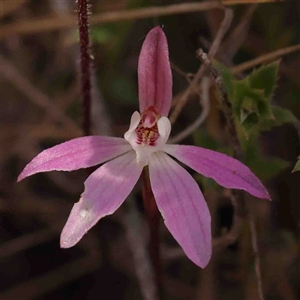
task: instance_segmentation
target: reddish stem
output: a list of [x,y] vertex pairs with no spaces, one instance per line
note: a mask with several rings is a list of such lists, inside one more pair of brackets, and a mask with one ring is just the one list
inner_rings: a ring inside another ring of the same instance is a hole
[[88,10],[88,0],[78,0],[78,23],[80,43],[81,77],[81,89],[83,100],[83,130],[85,135],[90,135],[90,125],[91,117],[90,119],[91,102],[91,98],[90,65],[90,60],[89,37],[89,33]]
[[143,187],[142,191],[143,197],[143,201],[144,205],[150,232],[149,251],[150,257],[154,271],[155,276],[155,280],[159,294],[161,294],[162,280],[163,280],[162,275],[162,269],[160,255],[159,231],[160,219],[160,214],[156,204],[154,196],[152,192],[150,184],[148,168],[145,167],[142,174],[143,182]]

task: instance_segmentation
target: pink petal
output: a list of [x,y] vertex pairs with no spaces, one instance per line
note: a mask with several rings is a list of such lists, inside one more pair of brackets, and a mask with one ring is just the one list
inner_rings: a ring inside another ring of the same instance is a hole
[[153,193],[158,207],[164,219],[166,226],[183,249],[187,256],[197,265],[203,268],[207,265],[210,259],[212,250],[211,237],[211,220],[209,210],[202,194],[197,184],[190,174],[164,152],[158,152],[153,154],[149,164],[150,180]]
[[123,139],[121,138],[98,136],[87,136],[73,139],[50,148],[43,151],[39,154],[29,163],[27,165],[18,177],[18,181],[20,181],[26,177],[37,173],[51,171],[55,170],[60,171],[70,171],[93,166],[102,163],[126,152],[130,150],[131,146]]
[[253,174],[249,168],[239,161],[231,157],[221,153],[203,148],[194,146],[174,145],[165,145],[164,151],[173,156],[188,166],[204,176],[209,177],[213,179],[222,186],[226,188],[232,188],[244,190],[256,197],[266,199],[270,199],[268,192],[259,179]]
[[169,112],[172,98],[172,75],[169,61],[168,46],[166,37],[162,29],[158,26],[151,30],[148,34],[143,44],[141,52],[139,57],[138,72],[139,96],[140,111],[141,113],[151,106],[154,106],[159,113],[163,116],[167,116]]
[[102,217],[114,213],[124,201],[131,191],[139,178],[142,171],[142,168],[137,165],[136,156],[134,151],[129,152],[108,162],[91,174],[85,182],[85,190],[80,199],[73,207],[67,222],[61,234],[61,248],[68,248],[74,246],[90,228],[94,226]]

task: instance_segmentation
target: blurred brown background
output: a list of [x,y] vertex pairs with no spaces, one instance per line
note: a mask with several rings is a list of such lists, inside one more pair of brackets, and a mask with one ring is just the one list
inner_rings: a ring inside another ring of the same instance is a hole
[[[147,242],[147,229],[141,198],[140,184],[117,213],[102,220],[90,231],[76,247],[66,250],[59,249],[59,235],[73,204],[78,200],[88,173],[84,170],[69,173],[57,172],[38,174],[17,184],[15,179],[25,165],[43,149],[72,138],[82,135],[82,122],[79,72],[78,33],[76,26],[76,2],[69,0],[0,0],[1,29],[0,76],[1,109],[0,114],[1,158],[0,299],[142,299],[151,294],[152,283],[148,281],[149,263],[144,247]],[[169,43],[170,59],[173,66],[174,104],[189,84],[187,78],[198,70],[200,63],[194,54],[198,48],[209,49],[223,18],[223,10],[218,9],[150,17],[135,17],[126,21],[118,21],[118,16],[111,22],[96,21],[98,16],[117,10],[141,9],[146,12],[151,6],[163,7],[188,1],[104,0],[90,1],[95,22],[91,27],[93,62],[92,114],[94,134],[122,136],[127,129],[132,112],[138,108],[137,89],[137,61],[143,39],[152,26],[163,25]],[[299,300],[299,219],[300,181],[299,173],[290,174],[300,150],[299,136],[296,127],[286,124],[264,133],[259,141],[262,152],[282,159],[283,163],[263,179],[273,199],[271,203],[255,199],[245,199],[252,202],[257,223],[263,286],[265,299]],[[186,258],[162,224],[162,247],[164,282],[163,299],[258,299],[249,227],[245,224],[240,238],[232,245],[217,252],[206,269],[202,271]],[[235,17],[216,55],[218,60],[230,67],[270,52],[300,43],[300,7],[298,0],[281,3],[249,4],[231,5]],[[300,109],[299,51],[282,57],[278,85],[272,102],[291,110],[299,119]],[[220,190],[204,190],[214,221],[215,235],[219,235],[232,225],[232,207],[226,193]],[[186,144],[208,145],[197,136],[208,135],[218,142],[223,132],[216,102],[212,100],[210,114],[198,131],[184,140]],[[191,98],[172,129],[174,135],[193,121],[201,111],[196,97]]]

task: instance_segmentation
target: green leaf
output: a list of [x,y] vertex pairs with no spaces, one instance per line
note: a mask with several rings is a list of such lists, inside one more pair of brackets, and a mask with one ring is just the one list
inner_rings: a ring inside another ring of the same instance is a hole
[[234,94],[233,105],[237,112],[239,111],[241,106],[242,106],[245,95],[247,94],[249,90],[249,86],[247,80],[237,80],[233,81],[233,86]]
[[297,123],[298,121],[298,120],[295,116],[290,110],[277,106],[273,105],[272,108],[275,120],[278,122],[282,123],[280,124],[289,123]]
[[272,178],[277,176],[279,174],[284,170],[290,166],[290,162],[287,161],[277,157],[263,157],[259,155],[257,159],[253,160],[250,162],[248,162],[248,165],[253,172],[262,180],[268,180]]
[[232,101],[233,99],[233,82],[235,79],[235,77],[227,67],[220,63],[216,61],[214,61],[214,65],[219,72],[221,73],[223,84],[228,95],[229,100]]
[[235,108],[238,114],[242,108],[250,113],[255,112],[258,116],[266,118],[272,118],[274,117],[268,100],[265,96],[263,90],[254,89],[250,87],[247,79],[245,80],[237,81],[233,82],[234,88]]
[[263,90],[254,89],[249,86],[248,78],[244,80],[234,81],[233,84],[234,93],[233,100],[233,110],[235,118],[238,123],[241,127],[242,131],[247,140],[262,119],[272,119],[274,118],[269,101],[266,97]]
[[252,135],[256,135],[263,130],[268,130],[275,126],[279,126],[285,123],[290,123],[294,124],[299,122],[292,112],[286,109],[276,106],[271,106],[271,98],[275,89],[278,77],[279,61],[276,61],[255,70],[243,80],[236,80],[234,76],[228,68],[217,62],[213,63],[222,75],[223,83],[226,89],[230,101],[232,105],[234,119],[236,123],[241,143],[243,138],[249,139]]
[[273,127],[278,126],[280,126],[287,123],[294,124],[298,123],[299,121],[291,111],[287,109],[277,106],[273,105],[275,106],[271,106],[272,111],[274,116],[274,119],[266,119],[261,122],[260,127],[263,130],[269,130]]
[[269,98],[269,101],[275,89],[278,76],[279,62],[280,61],[276,61],[267,65],[264,65],[259,68],[255,70],[247,77],[251,88],[256,89],[263,90],[264,92],[265,97]]
[[253,113],[249,113],[246,117],[241,124],[242,130],[247,140],[248,139],[249,139],[250,134],[252,133],[255,128],[256,130],[256,125],[258,124],[259,120],[257,114]]
[[300,171],[300,156],[298,156],[296,164],[294,167],[294,170],[293,168],[292,173],[298,171]]

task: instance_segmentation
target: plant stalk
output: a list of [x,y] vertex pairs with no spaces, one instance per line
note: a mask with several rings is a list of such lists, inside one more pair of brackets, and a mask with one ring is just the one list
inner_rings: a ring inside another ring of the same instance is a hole
[[158,292],[161,297],[162,291],[162,282],[163,280],[162,275],[162,271],[159,242],[159,233],[160,217],[160,213],[157,207],[154,196],[151,189],[150,183],[149,172],[148,167],[145,167],[142,174],[143,182],[143,187],[142,191],[143,197],[143,201],[148,223],[150,235],[149,248],[149,253],[153,268],[154,272],[155,280],[157,287]]
[[89,9],[88,0],[78,0],[78,24],[80,44],[80,56],[81,78],[81,90],[83,101],[83,127],[84,135],[90,135],[91,133],[90,126],[91,128],[91,83],[90,76],[91,78],[90,69],[90,62],[89,25]]

